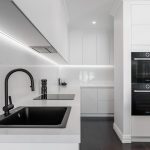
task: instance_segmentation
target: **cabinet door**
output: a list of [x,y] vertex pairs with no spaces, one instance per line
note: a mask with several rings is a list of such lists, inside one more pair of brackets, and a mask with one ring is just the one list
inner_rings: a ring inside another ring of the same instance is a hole
[[83,37],[83,64],[86,65],[96,65],[97,62],[96,57],[97,37],[96,33],[90,32],[86,33],[85,33]]
[[132,44],[136,46],[137,47],[141,46],[141,49],[143,49],[143,46],[148,46],[149,48],[150,42],[150,15],[147,14],[150,14],[150,3],[146,3],[148,4],[137,5],[133,5],[132,8],[132,12],[131,10],[132,16]]
[[97,37],[97,64],[100,65],[109,65],[110,59],[109,61],[110,56],[110,52],[112,48],[111,45],[111,36],[108,34],[104,32],[105,33],[99,33]]
[[29,19],[36,27],[46,38],[55,48],[61,56],[68,61],[68,34],[67,17],[65,5],[62,0],[45,0],[43,3],[43,0],[13,0],[14,2],[20,9]]
[[97,113],[97,88],[82,88],[81,95],[81,111],[82,113],[86,113],[90,114],[93,113]]
[[69,42],[70,58],[70,64],[75,65],[82,65],[82,51],[83,45],[82,47],[83,41],[83,33],[79,31],[71,31],[69,35],[69,40],[70,38]]
[[113,92],[114,94],[113,88],[99,88],[98,91],[98,112],[101,113],[108,114],[112,114],[114,111],[114,102],[113,98],[114,100]]

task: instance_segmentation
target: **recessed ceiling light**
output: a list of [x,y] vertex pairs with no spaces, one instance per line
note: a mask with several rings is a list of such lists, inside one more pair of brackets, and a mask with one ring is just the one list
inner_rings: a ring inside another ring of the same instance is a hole
[[96,21],[92,21],[92,24],[95,25],[96,23]]

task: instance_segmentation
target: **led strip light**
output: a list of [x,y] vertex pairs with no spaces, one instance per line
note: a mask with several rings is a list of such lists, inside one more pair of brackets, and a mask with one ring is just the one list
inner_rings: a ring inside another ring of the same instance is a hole
[[49,58],[48,58],[45,56],[37,52],[30,48],[26,45],[19,41],[15,39],[9,35],[1,31],[0,32],[0,37],[1,37],[12,42],[17,45],[20,46],[27,51],[37,56],[38,57],[39,57],[49,62],[54,65],[58,65],[56,62]]

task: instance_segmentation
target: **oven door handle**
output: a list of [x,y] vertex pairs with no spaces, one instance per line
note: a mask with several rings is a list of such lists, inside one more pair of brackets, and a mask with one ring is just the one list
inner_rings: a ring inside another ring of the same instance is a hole
[[150,91],[150,90],[134,90],[133,92],[138,93],[142,92],[140,93],[145,92],[149,93]]
[[134,60],[150,60],[150,58],[134,58]]

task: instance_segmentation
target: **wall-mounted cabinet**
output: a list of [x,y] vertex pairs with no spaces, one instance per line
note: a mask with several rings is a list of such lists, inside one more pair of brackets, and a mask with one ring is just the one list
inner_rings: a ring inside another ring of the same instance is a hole
[[68,60],[68,32],[67,19],[67,15],[65,7],[65,1],[59,0],[45,0],[43,3],[43,0],[13,0],[13,1],[17,6],[27,17],[34,25],[44,36],[55,48],[60,55],[66,60]]
[[100,32],[98,31],[85,31],[75,30],[71,30],[69,36],[70,41],[69,42],[70,59],[69,60],[70,64],[75,65],[113,65],[113,35],[111,32],[105,31]]
[[81,112],[83,116],[89,116],[87,115],[98,116],[112,115],[114,112],[114,96],[113,91],[114,91],[112,87],[104,87],[100,88],[94,87],[96,88],[92,88],[86,87],[88,88],[82,88],[81,91]]
[[150,16],[148,15],[150,12],[150,6],[146,1],[144,5],[144,3],[140,5],[140,2],[137,6],[136,4],[131,6],[131,15],[132,13],[131,17],[132,23],[131,21],[132,27],[132,50],[134,51],[143,50],[141,51],[145,50],[147,50],[145,51],[150,50],[150,20]]
[[84,33],[83,38],[83,58],[82,56],[83,60],[83,65],[96,65],[97,63],[97,58],[96,60],[97,53],[96,55],[97,51],[97,38],[96,33],[90,32],[88,33]]
[[0,2],[0,32],[4,33],[14,38],[19,41],[28,46],[37,46],[46,47],[50,46],[50,44],[45,38],[35,27],[28,19],[16,6],[12,1],[8,0],[3,0],[1,1]]

